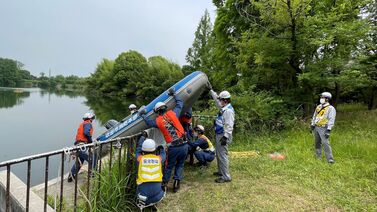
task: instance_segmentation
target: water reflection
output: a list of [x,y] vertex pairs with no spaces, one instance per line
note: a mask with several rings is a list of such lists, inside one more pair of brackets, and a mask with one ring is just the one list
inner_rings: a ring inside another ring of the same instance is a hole
[[9,108],[13,107],[17,105],[21,105],[23,103],[23,99],[24,99],[30,96],[30,92],[25,90],[17,89],[7,89],[1,88],[0,91],[0,108]]
[[[56,150],[73,145],[77,128],[82,120],[82,115],[86,112],[91,110],[96,114],[97,118],[94,123],[94,137],[96,138],[107,130],[102,126],[110,119],[114,119],[121,120],[129,114],[128,107],[132,102],[138,106],[143,105],[142,101],[85,96],[79,93],[67,91],[49,91],[36,88],[28,89],[16,89],[0,88],[0,129],[2,129],[2,147],[0,153],[0,162],[30,155]],[[32,162],[32,175],[31,184],[35,185],[44,181],[44,165],[45,161],[41,159]],[[59,162],[58,158],[50,157],[49,179],[56,177],[59,170]],[[16,174],[21,180],[26,181],[26,176],[25,163],[11,168],[12,172]],[[65,173],[67,172],[72,163],[66,166]]]
[[66,96],[70,98],[76,98],[82,96],[83,96],[83,94],[79,92],[75,91],[58,90],[40,90],[40,96],[43,97],[46,95],[50,95],[53,94],[57,96],[58,97]]
[[101,125],[103,125],[110,119],[122,120],[124,117],[128,116],[130,112],[129,113],[128,106],[133,103],[137,105],[139,107],[144,104],[146,104],[145,102],[138,100],[129,100],[116,98],[102,97],[86,96],[87,100],[85,103],[88,106],[93,110],[96,115],[96,119],[100,122]]

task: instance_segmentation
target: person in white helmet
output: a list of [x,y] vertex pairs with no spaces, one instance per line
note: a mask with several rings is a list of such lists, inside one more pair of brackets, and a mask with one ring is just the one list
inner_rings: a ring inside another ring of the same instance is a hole
[[169,89],[167,95],[172,96],[175,100],[176,104],[173,110],[168,110],[167,105],[163,102],[158,102],[155,104],[154,111],[157,115],[156,120],[151,120],[145,116],[145,110],[140,110],[139,115],[143,118],[147,125],[151,127],[158,128],[161,132],[168,147],[167,155],[167,164],[164,170],[163,183],[165,187],[170,179],[173,168],[174,168],[174,173],[173,192],[177,192],[180,187],[180,182],[183,177],[184,163],[188,153],[188,145],[184,135],[185,135],[184,129],[178,118],[182,110],[183,106],[183,102],[179,96],[175,95],[174,89]]
[[134,104],[130,104],[129,107],[128,107],[131,114],[132,115],[137,112],[137,106]]
[[198,161],[199,168],[200,167],[207,167],[208,163],[213,161],[215,157],[215,149],[210,140],[204,135],[205,131],[204,127],[201,125],[196,125],[193,130],[193,141],[189,143],[190,146],[193,153],[193,154]]
[[235,121],[235,112],[231,104],[231,94],[227,91],[222,91],[219,95],[214,91],[210,87],[210,93],[213,99],[214,99],[219,110],[217,117],[215,121],[216,145],[216,155],[218,167],[218,171],[212,174],[219,177],[214,181],[217,183],[221,183],[230,182],[231,178],[229,170],[228,145],[232,142],[234,121]]
[[[88,112],[83,115],[83,121],[79,126],[77,130],[76,139],[74,145],[79,145],[91,143],[93,142],[92,137],[93,133],[93,129],[92,122],[95,118],[95,114]],[[79,162],[76,168],[76,162],[73,166],[70,173],[68,178],[68,182],[72,182],[76,178],[82,164],[86,161],[89,163],[89,157],[88,152],[86,149],[85,151],[80,149],[79,152]],[[94,153],[93,156],[92,164],[89,164],[91,166],[96,163],[96,157]]]
[[327,161],[331,164],[335,162],[333,156],[331,147],[329,141],[330,134],[335,122],[336,114],[336,109],[331,105],[330,105],[329,101],[332,97],[331,93],[327,92],[323,92],[320,96],[320,104],[316,108],[313,115],[310,128],[312,133],[314,134],[315,140],[315,152],[318,159],[322,159],[322,146],[323,144],[325,154]]
[[150,206],[155,204],[162,200],[165,196],[165,192],[162,187],[163,167],[162,169],[166,156],[165,151],[161,150],[157,152],[156,144],[154,140],[150,139],[140,139],[136,150],[137,166],[137,192],[138,206],[141,207]]

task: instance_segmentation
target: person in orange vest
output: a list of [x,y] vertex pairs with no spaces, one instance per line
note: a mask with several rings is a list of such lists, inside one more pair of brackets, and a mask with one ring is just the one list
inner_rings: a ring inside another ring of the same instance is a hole
[[188,141],[191,141],[192,139],[192,108],[189,108],[184,114],[179,117],[179,120],[182,125],[182,126],[184,129],[185,134]]
[[143,208],[157,203],[162,200],[165,195],[165,192],[162,187],[162,181],[163,171],[162,167],[166,157],[165,152],[162,146],[162,149],[156,148],[156,144],[154,140],[142,137],[141,138],[138,143],[136,151],[137,165],[137,192],[138,206]]
[[188,145],[186,139],[184,139],[184,130],[178,118],[182,110],[183,106],[183,101],[179,97],[174,94],[175,93],[173,89],[169,89],[168,94],[169,96],[173,96],[176,102],[176,107],[172,110],[167,110],[166,104],[162,102],[157,102],[154,108],[154,112],[158,114],[155,120],[151,120],[146,117],[145,116],[146,111],[144,110],[139,111],[139,115],[143,118],[147,125],[153,127],[158,128],[164,136],[167,146],[167,164],[164,170],[163,185],[166,186],[170,180],[172,169],[174,168],[174,174],[173,191],[176,192],[179,190],[184,168],[184,163],[188,153]]
[[[179,120],[182,125],[188,142],[192,141],[193,139],[192,119],[192,108],[189,108],[188,110],[179,117]],[[194,151],[191,147],[190,145],[189,147],[188,154],[189,160],[189,164],[192,165],[193,165],[194,159],[194,154],[193,156]]]
[[[92,122],[95,118],[95,114],[91,113],[85,113],[83,117],[83,121],[79,126],[77,131],[76,138],[74,145],[79,145],[91,143],[93,142],[92,137],[93,133],[93,129]],[[76,168],[76,163],[74,163],[68,178],[68,182],[72,182],[77,176],[82,164],[86,161],[89,163],[89,159],[88,150],[87,148],[83,149],[79,149],[79,162]],[[91,167],[96,161],[96,157],[94,153],[93,156],[92,164],[89,164]]]

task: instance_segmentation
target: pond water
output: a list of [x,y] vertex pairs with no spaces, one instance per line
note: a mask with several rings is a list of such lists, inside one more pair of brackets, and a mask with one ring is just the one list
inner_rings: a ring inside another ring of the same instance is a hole
[[[94,122],[94,138],[105,131],[104,125],[108,119],[114,118],[120,120],[128,114],[128,103],[105,99],[97,98],[90,98],[71,92],[50,92],[36,88],[28,89],[18,89],[0,88],[0,133],[1,137],[0,144],[0,162],[40,153],[56,150],[73,145],[77,128],[82,121],[82,115],[86,112],[91,111],[95,113],[97,118]],[[31,180],[32,186],[44,182],[44,175],[45,159],[41,159],[32,162],[32,176]],[[49,179],[58,176],[59,164],[58,157],[51,157],[49,168]],[[12,166],[11,171],[26,183],[26,162],[21,165]],[[70,167],[65,167],[66,173]]]

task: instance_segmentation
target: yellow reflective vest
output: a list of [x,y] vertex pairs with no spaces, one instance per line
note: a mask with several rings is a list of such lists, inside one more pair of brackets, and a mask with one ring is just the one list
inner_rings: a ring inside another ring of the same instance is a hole
[[137,184],[139,185],[143,183],[150,182],[162,182],[162,168],[161,157],[157,155],[151,154],[148,154],[144,155],[140,155],[137,160],[139,161],[138,169]]
[[209,147],[206,149],[202,149],[205,151],[210,151],[214,152],[215,150],[215,149],[211,141],[204,135],[200,135],[199,138],[202,139],[206,140],[208,144]]
[[329,121],[326,115],[328,110],[329,110],[329,105],[328,105],[324,107],[323,108],[320,104],[319,106],[317,106],[316,110],[315,125],[318,126],[325,126],[328,122]]

